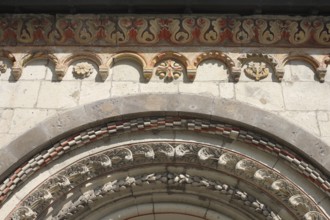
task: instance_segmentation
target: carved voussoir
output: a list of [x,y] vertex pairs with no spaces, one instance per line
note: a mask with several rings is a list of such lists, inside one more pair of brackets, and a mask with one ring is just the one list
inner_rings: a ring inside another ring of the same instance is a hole
[[30,208],[25,206],[22,206],[16,210],[12,215],[12,220],[33,220],[37,218],[37,213],[35,212]]

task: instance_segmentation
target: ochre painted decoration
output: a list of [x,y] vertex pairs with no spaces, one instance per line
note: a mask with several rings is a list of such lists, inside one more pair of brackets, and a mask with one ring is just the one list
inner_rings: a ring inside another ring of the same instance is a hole
[[235,16],[231,15],[211,16],[162,16],[127,17],[106,14],[94,15],[40,15],[18,14],[14,16],[10,15],[0,15],[0,45],[47,45],[52,46],[67,45],[71,46],[76,45],[112,46],[125,45],[153,45],[157,44],[162,45],[240,45],[248,46],[265,45],[267,46],[314,47],[330,46],[330,17],[300,17],[278,16],[274,17],[260,16]]

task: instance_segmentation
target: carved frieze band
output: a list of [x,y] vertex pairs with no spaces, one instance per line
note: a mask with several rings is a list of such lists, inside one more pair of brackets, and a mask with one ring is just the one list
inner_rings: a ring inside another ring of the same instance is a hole
[[322,17],[252,16],[243,17],[232,15],[208,16],[148,16],[124,17],[104,14],[98,15],[45,15],[15,14],[17,15],[0,15],[0,45],[47,45],[51,46],[68,45],[97,45],[104,46],[131,45],[166,45],[170,44],[181,45],[252,45],[250,46],[261,45],[274,46],[281,45],[289,45],[292,47],[309,46],[313,47],[330,45],[330,17]]
[[[300,190],[297,186],[271,168],[235,152],[222,148],[195,143],[179,142],[175,143],[165,142],[150,142],[137,144],[111,149],[88,157],[74,163],[40,185],[22,201],[20,206],[13,214],[12,219],[26,219],[27,213],[31,219],[35,219],[57,200],[76,187],[81,186],[83,182],[102,176],[107,173],[115,173],[117,169],[126,168],[155,163],[186,164],[193,164],[230,174],[247,181],[274,197],[299,219],[309,219],[313,216],[321,220],[328,219],[319,209],[317,204]],[[240,190],[214,179],[201,176],[192,176],[186,173],[146,173],[136,176],[128,176],[122,179],[115,179],[100,186],[96,184],[92,190],[86,192],[75,201],[70,202],[71,206],[64,206],[54,219],[74,219],[74,216],[89,208],[88,204],[93,203],[107,195],[113,198],[116,192],[122,191],[128,188],[149,184],[166,184],[166,187],[187,185],[206,189],[219,194],[230,196],[235,200],[241,200],[243,207],[252,208],[255,212],[263,215],[265,219],[281,220],[281,217],[255,198]]]
[[[182,117],[151,117],[146,118],[138,118],[130,120],[112,122],[99,127],[88,129],[76,135],[67,138],[55,144],[48,149],[39,153],[17,169],[0,185],[0,205],[4,202],[9,195],[14,192],[17,187],[25,181],[33,174],[43,167],[48,164],[74,149],[82,147],[92,142],[119,134],[137,131],[158,130],[186,130],[194,132],[199,132],[226,137],[238,141],[249,144],[261,150],[276,156],[285,161],[299,173],[305,177],[306,181],[310,181],[329,195],[330,193],[330,183],[326,176],[316,169],[309,163],[296,156],[294,152],[262,135],[251,132],[232,125],[201,119]],[[105,158],[103,163],[110,166],[112,163]],[[127,154],[127,159],[131,158],[130,154]]]
[[110,69],[117,61],[124,60],[133,60],[139,64],[143,70],[142,74],[146,81],[150,80],[153,75],[154,75],[165,81],[173,81],[185,75],[188,80],[194,81],[199,66],[203,61],[210,60],[215,60],[224,64],[228,69],[228,80],[238,82],[242,71],[250,78],[256,81],[261,80],[266,77],[272,72],[278,81],[282,81],[284,74],[284,68],[287,63],[293,60],[300,60],[311,66],[320,82],[324,82],[325,77],[329,63],[329,54],[317,55],[316,58],[308,54],[293,53],[273,55],[258,53],[240,53],[239,56],[218,51],[209,51],[196,54],[194,58],[189,59],[184,54],[171,51],[167,51],[155,54],[153,58],[146,59],[145,54],[134,52],[121,52],[113,54],[105,53],[96,53],[88,51],[82,51],[63,57],[48,50],[33,51],[24,54],[20,58],[16,58],[14,54],[4,50],[0,52],[0,74],[6,72],[8,68],[4,61],[7,60],[11,63],[11,74],[15,80],[19,80],[23,71],[23,68],[27,66],[30,61],[41,59],[46,59],[53,63],[55,67],[55,72],[57,80],[62,80],[70,66],[75,62],[72,73],[76,78],[85,78],[90,76],[94,71],[98,73],[103,81],[107,79]]

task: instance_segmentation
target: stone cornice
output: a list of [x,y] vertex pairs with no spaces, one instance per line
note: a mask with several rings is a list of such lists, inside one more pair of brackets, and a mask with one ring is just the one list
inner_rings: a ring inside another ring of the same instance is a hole
[[191,16],[167,15],[152,16],[146,15],[132,16],[110,15],[106,14],[94,15],[66,15],[62,14],[54,15],[46,14],[40,15],[20,14],[0,15],[0,45],[59,46],[105,46],[109,47],[124,46],[164,46],[169,45],[202,46],[249,46],[294,47],[322,47],[330,45],[330,17],[299,17],[277,16],[252,16],[242,17],[235,15],[221,15],[209,16],[195,15]]

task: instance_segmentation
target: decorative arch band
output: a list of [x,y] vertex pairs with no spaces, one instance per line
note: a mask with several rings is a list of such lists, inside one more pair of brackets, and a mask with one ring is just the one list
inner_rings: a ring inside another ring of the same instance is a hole
[[15,192],[16,187],[28,180],[30,176],[48,164],[62,156],[68,152],[104,138],[111,137],[120,134],[134,132],[140,132],[152,130],[180,130],[214,135],[228,138],[248,144],[255,148],[277,156],[290,164],[298,172],[306,177],[306,179],[328,194],[330,191],[330,183],[326,176],[309,163],[298,156],[288,148],[268,138],[256,133],[232,125],[210,120],[193,117],[185,117],[181,116],[169,117],[160,117],[154,116],[152,117],[144,117],[110,122],[97,127],[87,129],[60,141],[46,149],[31,158],[14,171],[0,186],[0,202],[4,203],[6,199],[11,193]]
[[[271,168],[243,155],[219,146],[213,146],[204,144],[184,142],[144,142],[116,147],[82,158],[76,161],[47,179],[21,201],[20,205],[11,214],[11,219],[34,219],[38,218],[75,219],[85,212],[91,212],[89,205],[106,199],[108,203],[126,193],[130,194],[132,190],[138,189],[141,194],[141,189],[145,188],[151,192],[162,192],[164,188],[171,192],[199,193],[202,189],[204,197],[215,200],[218,196],[220,201],[230,198],[232,202],[262,218],[276,220],[292,218],[307,220],[311,218],[316,218],[322,220],[327,218],[318,207],[316,203],[298,187],[287,178]],[[229,181],[222,177],[223,174],[233,177],[263,191],[271,200],[276,200],[276,204],[288,211],[281,211],[282,216],[260,200],[260,196],[251,195],[240,188],[240,184],[234,185],[228,185]],[[87,188],[73,198],[66,196],[77,188]],[[123,174],[122,170],[129,170],[130,175]],[[70,200],[72,202],[62,201],[63,197]]]

